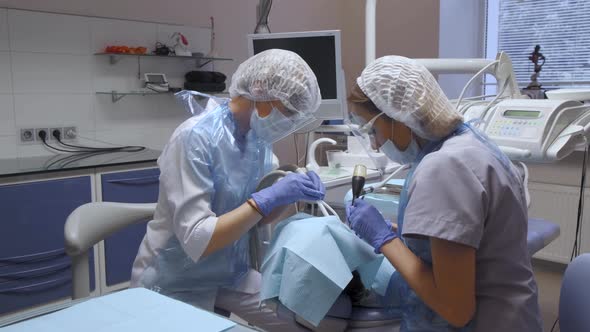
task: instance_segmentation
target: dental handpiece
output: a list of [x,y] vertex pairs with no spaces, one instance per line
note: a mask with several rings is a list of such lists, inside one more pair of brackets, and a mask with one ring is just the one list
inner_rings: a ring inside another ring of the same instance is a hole
[[371,186],[364,187],[362,191],[359,195],[360,196],[368,194],[374,192],[376,188],[379,188],[385,185],[395,176],[400,172],[407,169],[412,165],[409,164],[405,164],[407,165],[401,165],[392,173],[388,176],[382,181],[378,183],[370,185]]
[[362,165],[356,165],[354,169],[352,180],[352,191],[353,197],[352,202],[354,205],[354,201],[363,194],[363,189],[365,184],[367,171],[366,170],[366,166]]

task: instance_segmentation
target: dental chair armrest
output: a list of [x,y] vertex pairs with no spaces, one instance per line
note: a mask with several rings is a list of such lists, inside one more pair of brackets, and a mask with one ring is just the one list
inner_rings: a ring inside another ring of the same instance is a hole
[[139,221],[152,217],[155,211],[156,204],[138,204],[122,203],[99,202],[85,204],[74,210],[68,217],[64,228],[65,244],[66,253],[70,256],[76,256],[85,252],[97,243],[114,233],[122,229]]
[[152,217],[155,211],[156,204],[139,204],[98,202],[85,204],[74,210],[68,217],[64,228],[65,246],[66,252],[72,259],[72,299],[78,299],[90,296],[90,285],[89,258],[88,249],[112,234],[128,226],[144,219]]

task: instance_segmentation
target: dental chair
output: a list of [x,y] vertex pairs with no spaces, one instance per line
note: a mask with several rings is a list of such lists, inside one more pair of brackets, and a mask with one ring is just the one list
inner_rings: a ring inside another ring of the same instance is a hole
[[[155,212],[156,204],[117,203],[111,202],[96,202],[85,204],[77,208],[69,215],[64,228],[65,245],[66,253],[72,258],[72,284],[73,288],[72,299],[76,300],[85,298],[90,296],[90,279],[88,250],[101,241],[113,234],[133,224],[151,218]],[[264,242],[261,246],[253,246],[251,254],[261,259],[254,259],[253,265],[262,262]],[[296,316],[278,302],[269,304],[275,311],[285,315],[291,313],[295,322]],[[263,226],[256,229],[255,235],[267,238],[270,234],[270,227]],[[333,321],[327,320],[321,325],[328,331],[340,331],[344,329],[335,328]],[[215,312],[223,316],[229,317],[231,313],[215,307]],[[344,304],[350,307],[350,303],[343,298]],[[335,311],[340,316],[347,312]],[[285,172],[277,178],[284,176]],[[341,326],[341,322],[336,325]],[[266,186],[270,184],[267,181]]]
[[[156,204],[137,204],[101,202],[99,203],[89,203],[81,206],[71,213],[66,222],[64,233],[65,239],[66,253],[72,257],[72,267],[73,299],[78,299],[90,296],[88,250],[100,241],[132,224],[152,217],[155,210]],[[320,332],[325,331],[397,331],[401,317],[399,313],[385,308],[354,306],[347,295],[342,294],[337,300],[318,327],[314,327],[303,319],[293,314],[295,321],[311,330]],[[529,224],[528,244],[531,255],[544,247],[559,235],[559,226],[539,219],[530,219]],[[259,270],[264,256],[266,247],[269,243],[272,230],[270,225],[253,228],[252,236],[251,255],[253,259],[252,266]],[[259,188],[267,187],[290,172],[297,172],[297,167],[285,166],[270,174],[261,181]],[[285,312],[286,308],[277,301],[269,305],[275,306],[275,311]],[[220,312],[216,312],[229,316],[228,312]]]
[[588,280],[590,280],[590,254],[584,254],[574,259],[568,266],[564,274],[560,293],[559,306],[559,325],[561,331],[566,332],[581,332],[590,331],[590,315],[588,315],[588,309],[590,305],[590,289],[588,286]]
[[[383,331],[392,332],[398,331],[401,318],[400,312],[386,308],[374,306],[358,306],[354,305],[349,297],[343,293],[338,298],[319,325],[316,327],[297,315],[294,316],[296,322],[315,332],[357,331],[370,332],[379,332]],[[251,242],[251,252],[253,264],[259,272],[267,248],[271,238],[272,231],[270,225],[254,228],[254,237],[256,241]],[[268,174],[261,180],[257,190],[260,190],[271,185],[290,172],[304,172],[305,170],[293,165],[285,165]],[[269,305],[280,307],[287,309],[277,300],[272,300]],[[328,212],[318,203],[316,211],[320,211],[326,216]]]
[[137,204],[123,203],[98,202],[84,204],[76,209],[69,215],[65,225],[64,233],[65,239],[65,248],[66,252],[72,259],[72,270],[73,300],[90,296],[89,273],[89,263],[88,250],[96,244],[111,235],[137,222],[151,218],[155,212],[156,204]]

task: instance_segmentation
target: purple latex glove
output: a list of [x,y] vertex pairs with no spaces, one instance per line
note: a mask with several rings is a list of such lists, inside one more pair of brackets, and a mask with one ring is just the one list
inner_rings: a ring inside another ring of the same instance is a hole
[[315,188],[322,193],[322,200],[325,196],[325,192],[326,190],[324,184],[322,183],[320,178],[318,174],[313,171],[308,171],[307,174],[314,184]]
[[346,213],[347,219],[355,233],[361,238],[370,244],[375,249],[375,253],[381,253],[381,247],[388,242],[399,237],[397,233],[393,231],[391,224],[386,221],[378,210],[369,203],[361,199],[356,199],[354,205],[349,201],[346,205]]
[[305,174],[296,173],[292,173],[286,176],[271,186],[252,194],[252,198],[265,216],[269,214],[276,207],[294,203],[301,200],[312,201],[322,200],[325,196],[325,188],[316,173],[310,171]]

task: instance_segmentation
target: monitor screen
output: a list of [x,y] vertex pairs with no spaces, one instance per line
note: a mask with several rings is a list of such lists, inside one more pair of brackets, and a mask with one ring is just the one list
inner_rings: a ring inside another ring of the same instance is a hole
[[253,47],[254,55],[269,49],[282,49],[292,51],[301,56],[308,64],[317,77],[322,97],[325,100],[338,98],[337,91],[337,78],[335,36],[312,36],[308,37],[293,37],[287,38],[253,39]]
[[146,74],[147,79],[146,80],[147,82],[157,84],[162,84],[167,83],[164,75],[160,74]]

